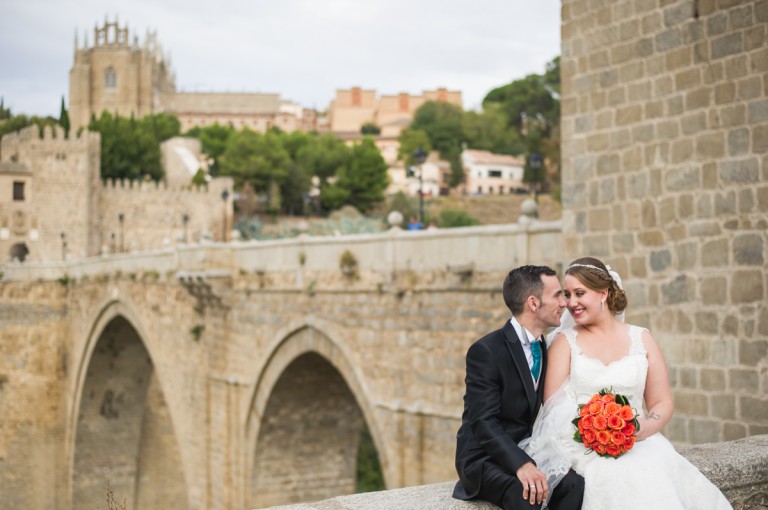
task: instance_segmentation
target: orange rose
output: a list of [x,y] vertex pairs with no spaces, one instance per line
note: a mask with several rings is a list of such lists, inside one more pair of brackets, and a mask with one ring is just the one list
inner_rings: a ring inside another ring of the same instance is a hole
[[615,415],[610,415],[607,419],[609,428],[618,430],[622,429],[625,425],[625,421],[620,418],[619,416]]
[[618,457],[621,453],[621,452],[620,448],[615,445],[607,445],[605,448],[607,454],[613,457]]
[[592,422],[594,428],[598,430],[603,430],[607,428],[608,423],[606,417],[603,415],[595,415]]
[[594,417],[591,415],[586,415],[579,420],[579,426],[585,429],[589,429],[593,428],[593,423]]
[[606,453],[606,448],[604,445],[600,444],[595,444],[593,448],[594,451],[599,454],[602,455]]
[[617,431],[613,431],[612,433],[611,431],[611,439],[615,445],[622,445],[624,444],[626,440],[626,436],[622,433]]
[[632,449],[635,444],[636,440],[635,436],[633,435],[631,436],[626,436],[626,438],[624,443],[624,447],[627,451],[628,450]]
[[589,406],[587,405],[585,405],[580,408],[579,413],[580,416],[585,416],[589,414]]
[[603,445],[610,443],[611,439],[611,433],[606,430],[601,430],[597,431],[596,436],[598,442]]
[[615,415],[617,414],[621,411],[622,407],[621,405],[614,402],[611,402],[605,405],[605,413],[609,415]]
[[598,394],[596,394],[591,397],[591,399],[587,402],[587,406],[588,405],[601,400],[601,396]]
[[582,439],[585,445],[589,447],[589,444],[594,443],[596,439],[596,434],[594,430],[590,429],[586,430],[582,433]]
[[600,414],[603,410],[604,405],[601,401],[597,401],[590,404],[589,405],[589,413],[593,415],[595,415]]
[[628,421],[633,419],[635,416],[634,410],[628,405],[626,405],[621,408],[619,415],[624,421]]
[[625,436],[631,436],[635,435],[636,431],[636,428],[633,422],[626,422],[625,426],[624,427],[621,431]]
[[608,403],[615,402],[615,396],[612,394],[609,393],[604,395],[601,398],[602,402],[606,404]]

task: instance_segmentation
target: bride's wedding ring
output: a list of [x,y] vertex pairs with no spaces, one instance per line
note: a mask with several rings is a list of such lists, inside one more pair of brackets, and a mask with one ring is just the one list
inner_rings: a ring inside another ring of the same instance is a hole
[[536,488],[536,485],[534,484],[530,484],[529,487],[534,488]]

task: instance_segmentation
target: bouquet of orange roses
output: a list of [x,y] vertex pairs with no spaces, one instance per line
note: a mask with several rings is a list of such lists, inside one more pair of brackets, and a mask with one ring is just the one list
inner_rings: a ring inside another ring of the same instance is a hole
[[579,414],[572,422],[578,430],[574,433],[574,440],[583,444],[587,448],[602,456],[615,458],[628,451],[634,446],[639,425],[636,412],[629,404],[628,398],[624,395],[612,393],[612,389],[603,389],[598,393],[593,395],[587,403],[579,406]]

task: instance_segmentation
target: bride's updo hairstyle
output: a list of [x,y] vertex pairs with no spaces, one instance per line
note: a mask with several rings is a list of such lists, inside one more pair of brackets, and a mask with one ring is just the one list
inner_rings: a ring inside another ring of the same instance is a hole
[[583,285],[592,290],[597,291],[608,290],[606,302],[612,314],[617,315],[623,312],[628,304],[624,290],[620,288],[609,272],[608,268],[598,259],[591,257],[583,257],[573,261],[566,270],[564,274],[575,276]]

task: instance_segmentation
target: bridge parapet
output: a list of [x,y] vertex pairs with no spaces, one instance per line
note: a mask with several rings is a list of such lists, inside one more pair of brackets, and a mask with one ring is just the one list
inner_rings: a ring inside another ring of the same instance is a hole
[[[324,285],[340,283],[346,287],[358,282],[391,284],[394,273],[406,271],[425,273],[440,271],[453,275],[460,280],[475,272],[505,271],[516,265],[531,261],[553,265],[560,262],[561,246],[560,237],[561,223],[532,221],[521,224],[497,225],[413,232],[396,228],[377,234],[313,237],[305,236],[284,240],[184,245],[164,250],[107,255],[68,262],[46,263],[7,263],[0,267],[3,280],[53,280],[67,277],[76,279],[116,273],[129,274],[153,272],[162,275],[209,270],[262,274],[268,272],[279,287],[305,288],[309,281],[322,281]],[[354,273],[345,273],[341,263],[344,252],[349,252],[355,265]]]
[[[680,452],[696,466],[721,489],[736,510],[756,510],[768,507],[768,434],[727,442],[706,444],[681,448]],[[486,502],[478,501],[464,502],[452,498],[451,493],[455,482],[444,482],[422,486],[343,496],[319,502],[272,507],[274,510],[374,510],[395,508],[403,510],[499,510],[496,506]]]

